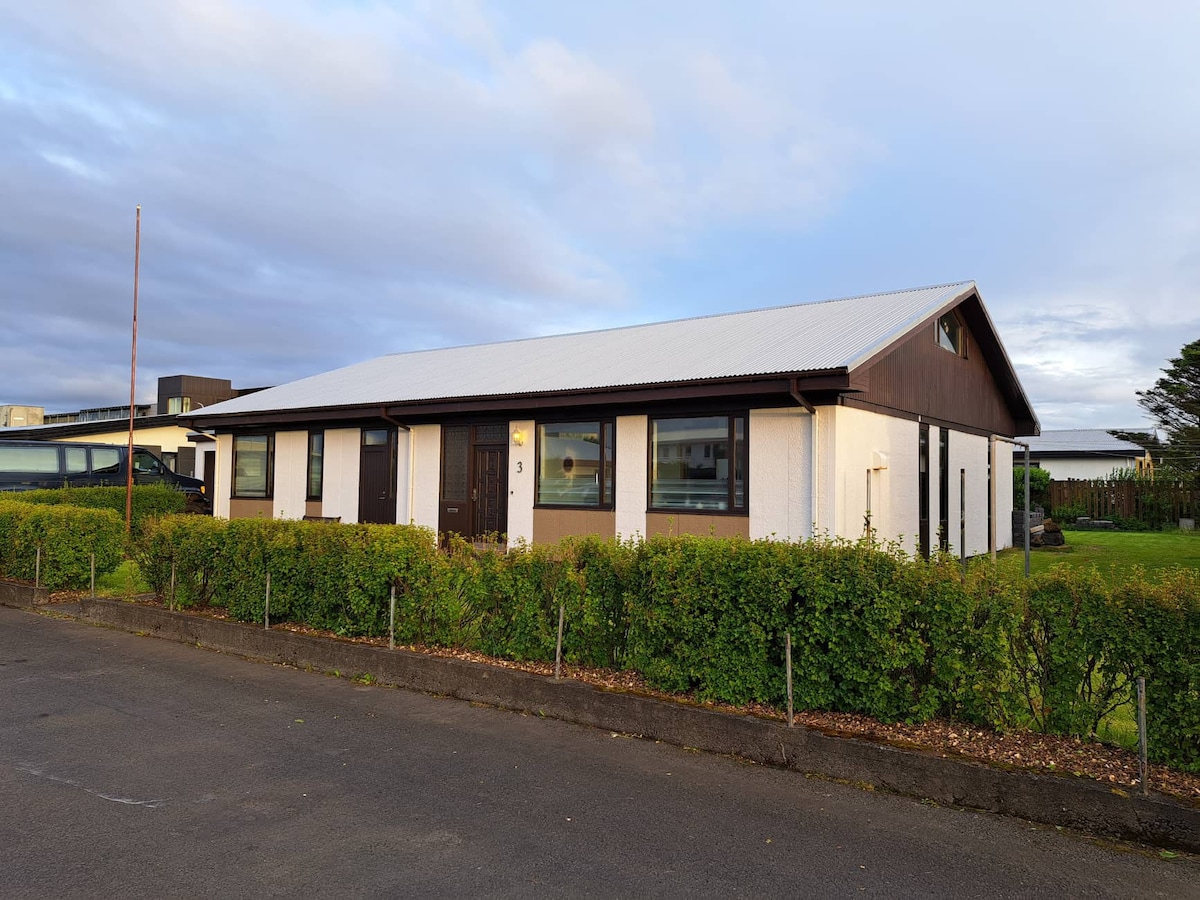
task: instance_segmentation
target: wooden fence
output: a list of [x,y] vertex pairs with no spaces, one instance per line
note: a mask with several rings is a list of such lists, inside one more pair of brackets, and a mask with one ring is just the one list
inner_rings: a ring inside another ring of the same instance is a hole
[[1136,519],[1151,527],[1177,523],[1180,518],[1197,518],[1200,511],[1200,483],[1185,483],[1162,479],[1140,479],[1136,480],[1085,480],[1051,481],[1049,495],[1051,513],[1057,517],[1070,510],[1070,516],[1085,515],[1097,519]]

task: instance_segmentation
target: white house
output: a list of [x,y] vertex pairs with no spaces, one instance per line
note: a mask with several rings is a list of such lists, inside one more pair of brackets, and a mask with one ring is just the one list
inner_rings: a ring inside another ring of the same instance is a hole
[[511,541],[547,542],[572,534],[643,536],[665,532],[801,539],[818,533],[857,539],[867,528],[917,554],[938,545],[978,555],[1010,541],[1012,436],[1039,430],[1037,420],[972,281],[933,287],[592,332],[389,355],[217,404],[180,417],[217,438],[215,510],[219,516],[336,517],[342,521],[408,522],[467,535],[502,533]]
[[[1113,436],[1110,432],[1102,429],[1047,430],[1037,435],[1020,439],[1029,443],[1031,464],[1047,471],[1053,481],[1107,479],[1117,469],[1148,471],[1152,465],[1149,452],[1139,445]],[[1129,432],[1145,431],[1144,427],[1125,430]]]

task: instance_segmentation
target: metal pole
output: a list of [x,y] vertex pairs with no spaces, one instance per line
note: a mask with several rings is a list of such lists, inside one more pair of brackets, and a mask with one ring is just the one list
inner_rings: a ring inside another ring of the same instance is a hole
[[1030,574],[1030,518],[1031,514],[1030,505],[1030,469],[1029,446],[1025,443],[1024,448],[1024,574],[1027,579]]
[[171,577],[169,599],[169,609],[174,611],[176,588],[176,564],[173,560],[171,568]]
[[1146,726],[1146,702],[1145,677],[1137,677],[1137,702],[1139,757],[1139,776],[1141,791],[1143,795],[1149,794],[1148,783],[1148,760]]
[[264,611],[264,629],[269,629],[269,613],[270,591],[270,574],[268,570],[266,574],[266,587]]
[[395,649],[394,631],[395,625],[396,591],[394,582],[391,586],[390,595],[389,618],[389,649]]
[[560,602],[556,648],[555,671],[554,676],[555,680],[559,680],[561,673],[561,665],[562,645],[564,622],[564,606]]
[[90,554],[90,596],[95,599],[95,554],[94,551]]
[[789,728],[794,727],[793,694],[792,650],[790,631],[786,633],[786,662],[787,714],[787,722]]
[[35,563],[35,588],[40,587],[40,573],[41,551],[41,547],[39,544],[36,548]]
[[132,506],[134,429],[137,339],[138,323],[138,299],[140,256],[140,203],[136,208],[135,243],[135,261],[133,303],[130,398],[128,440],[126,466],[127,470],[127,479],[125,529],[127,534],[131,532]]

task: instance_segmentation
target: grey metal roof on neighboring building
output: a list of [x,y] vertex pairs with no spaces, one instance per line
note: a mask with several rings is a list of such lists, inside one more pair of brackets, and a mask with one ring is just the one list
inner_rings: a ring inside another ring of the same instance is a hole
[[208,417],[242,413],[550,393],[565,391],[633,387],[728,378],[852,369],[922,322],[977,290],[971,281],[916,289],[603,330],[485,344],[391,354],[216,404],[188,414],[198,424]]
[[[1117,438],[1104,429],[1065,429],[1061,430],[1043,430],[1040,436],[1019,438],[1029,443],[1031,453],[1047,453],[1114,454],[1126,456],[1144,456],[1146,451],[1138,444]],[[1148,431],[1144,428],[1127,429],[1130,431]]]

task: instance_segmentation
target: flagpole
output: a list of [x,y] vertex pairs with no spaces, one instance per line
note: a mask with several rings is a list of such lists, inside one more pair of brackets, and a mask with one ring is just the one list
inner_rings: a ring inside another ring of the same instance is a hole
[[127,534],[131,532],[132,506],[132,492],[134,480],[133,466],[136,369],[138,321],[138,299],[140,252],[140,213],[141,209],[140,204],[136,206],[135,247],[131,365],[128,443],[126,464],[127,472],[125,529]]

